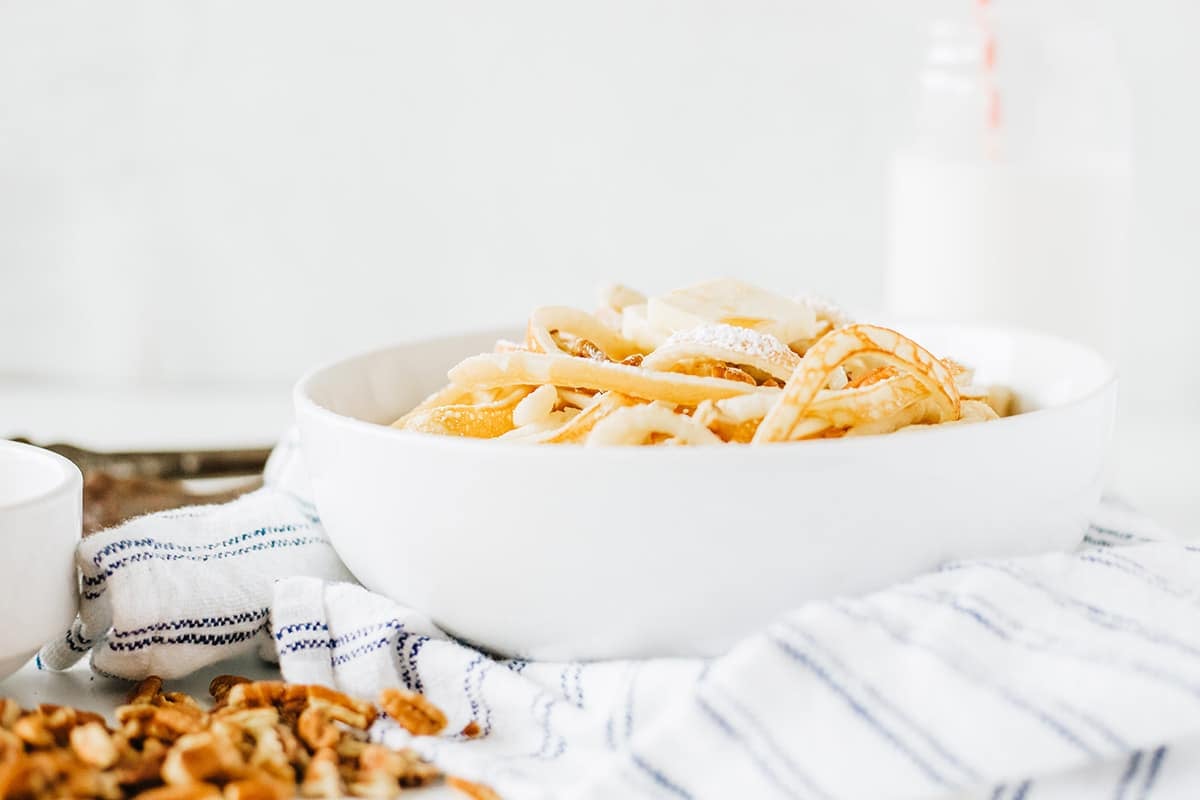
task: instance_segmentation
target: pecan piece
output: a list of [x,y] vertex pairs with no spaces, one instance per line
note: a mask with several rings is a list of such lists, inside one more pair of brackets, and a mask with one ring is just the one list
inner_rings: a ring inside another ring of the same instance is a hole
[[397,688],[387,688],[380,694],[380,705],[387,714],[413,735],[433,735],[443,730],[447,723],[444,713],[420,694]]
[[35,748],[47,748],[56,746],[55,737],[46,725],[44,715],[39,711],[34,711],[25,714],[14,723],[11,731],[29,746]]
[[239,778],[245,767],[242,756],[233,742],[210,731],[184,735],[168,751],[161,773],[164,781],[169,784],[183,784],[206,781],[224,781]]
[[376,798],[380,800],[390,800],[399,796],[401,789],[397,778],[382,770],[366,770],[358,773],[357,779],[350,784],[349,788],[353,796],[367,798]]
[[340,731],[334,726],[331,716],[323,705],[311,705],[300,714],[296,726],[296,732],[300,739],[313,751],[336,746],[340,737]]
[[290,781],[283,783],[279,781],[260,778],[251,778],[231,782],[225,785],[223,794],[224,800],[287,800],[295,796],[294,783]]
[[22,714],[22,710],[20,706],[16,701],[6,698],[0,698],[0,728],[11,730],[12,727]]
[[228,674],[222,674],[213,678],[209,685],[208,691],[218,706],[224,705],[230,691],[234,686],[252,682],[248,679],[240,676]]
[[205,800],[222,797],[220,789],[214,785],[206,783],[192,783],[188,784],[162,786],[144,791],[135,796],[133,800]]
[[493,790],[485,785],[469,781],[459,777],[448,776],[446,779],[446,784],[456,789],[474,800],[501,800],[500,796]]
[[327,748],[317,751],[314,755],[305,772],[304,779],[300,786],[300,796],[308,798],[337,798],[342,796],[342,782],[338,767],[339,761],[337,753]]
[[96,722],[88,722],[72,729],[69,735],[70,747],[80,761],[88,765],[102,770],[107,769],[117,762],[119,755],[116,744],[105,726]]
[[126,700],[126,705],[150,704],[161,691],[163,684],[162,678],[155,676],[149,676],[133,687],[128,694]]
[[152,738],[173,741],[183,735],[198,732],[205,726],[203,717],[173,708],[161,707],[144,703],[117,707],[116,718],[122,727],[121,731],[128,739]]

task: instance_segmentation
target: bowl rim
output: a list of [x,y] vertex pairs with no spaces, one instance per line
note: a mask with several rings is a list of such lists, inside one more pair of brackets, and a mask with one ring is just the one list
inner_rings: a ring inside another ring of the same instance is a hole
[[4,458],[6,454],[15,453],[20,457],[31,459],[38,459],[56,465],[60,471],[59,480],[46,490],[8,502],[0,501],[0,514],[25,510],[38,506],[55,502],[74,495],[82,490],[83,478],[78,466],[60,454],[35,445],[0,439],[0,458]]
[[499,449],[494,441],[402,430],[339,413],[320,404],[311,395],[311,386],[319,376],[354,361],[369,360],[394,350],[460,339],[495,337],[511,334],[516,328],[473,329],[454,333],[408,339],[329,360],[308,370],[294,384],[292,394],[297,420],[306,415],[314,415],[350,429],[394,438],[411,446],[460,449],[467,453],[499,452],[525,455],[539,453],[559,458],[583,457],[594,459],[602,455],[640,453],[649,458],[687,458],[716,450],[728,453],[793,453],[798,446],[805,452],[823,453],[830,448],[842,452],[864,447],[889,447],[889,443],[911,441],[913,436],[923,437],[972,436],[983,430],[1007,429],[1030,424],[1049,416],[1067,413],[1115,389],[1118,382],[1117,369],[1112,361],[1092,348],[1070,338],[1043,331],[1013,326],[911,320],[912,327],[959,329],[986,335],[1035,338],[1078,349],[1091,355],[1103,371],[1103,376],[1095,386],[1072,400],[993,420],[986,425],[934,425],[924,430],[906,431],[904,435],[869,436],[770,443],[766,446],[716,447],[547,447],[528,442],[508,441]]

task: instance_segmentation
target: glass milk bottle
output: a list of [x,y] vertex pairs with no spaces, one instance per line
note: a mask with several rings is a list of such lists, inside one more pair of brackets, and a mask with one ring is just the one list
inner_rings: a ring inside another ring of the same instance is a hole
[[1131,175],[1126,91],[1110,35],[1076,15],[1053,18],[1043,4],[1001,6],[994,14],[990,3],[980,2],[960,21],[941,21],[932,26],[911,136],[893,158],[889,202],[889,253],[884,292],[889,310],[895,317],[1015,325],[1062,334],[1115,355],[1120,315],[1114,307],[1125,260]]

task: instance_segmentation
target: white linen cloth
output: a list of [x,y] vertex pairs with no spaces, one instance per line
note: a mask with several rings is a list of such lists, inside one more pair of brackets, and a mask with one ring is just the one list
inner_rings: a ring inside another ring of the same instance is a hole
[[[96,669],[131,678],[148,674],[179,675],[236,652],[271,643],[287,681],[326,683],[368,697],[394,684],[420,691],[445,710],[451,722],[442,736],[413,738],[386,719],[372,733],[390,743],[410,745],[450,772],[490,784],[505,798],[848,798],[985,797],[998,799],[1188,797],[1200,795],[1200,547],[1178,542],[1130,510],[1106,501],[1077,553],[957,563],[871,595],[812,603],[795,609],[718,659],[546,664],[493,658],[448,636],[422,615],[348,582],[304,496],[302,464],[289,444],[272,459],[268,487],[230,505],[153,515],[87,539],[79,550],[85,590],[80,624],[40,656],[47,667],[63,668],[91,647]],[[457,733],[472,720],[483,732],[474,740]]]
[[81,575],[80,614],[67,634],[43,648],[39,663],[51,669],[65,669],[90,652],[92,668],[101,675],[135,680],[153,674],[166,678],[181,677],[216,661],[259,648],[265,657],[274,658],[269,615],[276,580],[301,575],[336,581],[354,580],[334,552],[310,501],[307,480],[293,431],[277,446],[268,462],[263,489],[224,505],[198,506],[151,514],[83,539],[75,556]]

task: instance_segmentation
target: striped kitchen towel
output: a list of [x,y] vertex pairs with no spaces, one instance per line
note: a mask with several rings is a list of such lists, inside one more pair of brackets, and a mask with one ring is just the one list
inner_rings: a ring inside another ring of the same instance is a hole
[[50,669],[65,669],[90,653],[93,671],[109,676],[136,680],[154,674],[167,678],[181,677],[216,661],[256,649],[273,659],[275,649],[269,631],[270,604],[276,579],[305,575],[333,581],[353,580],[334,552],[307,495],[307,478],[292,435],[277,447],[267,465],[264,488],[224,505],[198,506],[151,514],[83,539],[75,556],[81,575],[80,614],[71,629],[41,650],[39,664]]
[[40,655],[46,667],[63,668],[91,650],[95,670],[128,678],[180,675],[253,647],[277,657],[288,681],[325,683],[370,698],[389,685],[422,691],[448,713],[450,727],[440,736],[413,738],[385,718],[372,731],[381,741],[412,746],[446,770],[493,786],[504,798],[998,798],[1163,798],[1200,796],[1200,546],[1178,541],[1129,509],[1106,500],[1078,552],[958,563],[874,594],[807,604],[784,615],[719,659],[543,664],[494,658],[443,633],[428,618],[354,585],[330,547],[306,491],[302,459],[289,442],[272,457],[266,488],[231,504],[155,514],[88,538],[80,546],[83,609],[75,627]]
[[[395,684],[422,692],[448,713],[448,734],[414,738],[386,720],[373,733],[386,742],[412,746],[447,770],[491,785],[505,798],[1091,798],[1200,797],[1200,547],[1171,541],[1151,523],[1110,501],[1101,508],[1082,548],[1075,553],[945,564],[939,571],[871,595],[813,603],[790,612],[722,657],[710,661],[666,659],[635,662],[539,663],[493,658],[444,634],[426,617],[353,585],[300,577],[276,583],[271,623],[283,673],[288,680],[326,683],[366,697]],[[477,738],[461,733],[473,721]]]

